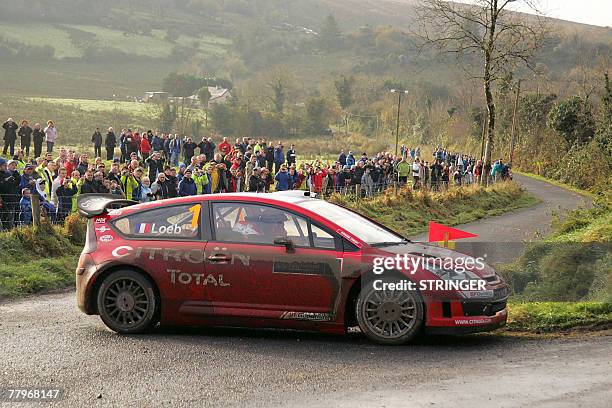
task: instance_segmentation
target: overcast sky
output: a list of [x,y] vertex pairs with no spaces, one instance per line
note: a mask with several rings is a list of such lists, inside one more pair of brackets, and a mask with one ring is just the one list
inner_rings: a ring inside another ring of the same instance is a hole
[[[541,9],[547,16],[572,21],[601,26],[608,26],[612,27],[612,0],[536,0],[539,4]],[[523,6],[517,6],[513,5],[512,8],[516,10],[529,12],[530,10]],[[465,2],[470,2],[470,0],[461,0]]]

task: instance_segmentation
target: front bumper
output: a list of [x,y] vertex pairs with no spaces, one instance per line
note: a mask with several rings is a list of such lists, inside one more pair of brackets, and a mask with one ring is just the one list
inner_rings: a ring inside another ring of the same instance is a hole
[[495,299],[478,301],[465,301],[459,300],[451,301],[433,302],[428,305],[426,325],[425,328],[428,333],[447,334],[466,334],[490,331],[506,325],[508,313],[507,308],[507,296],[504,297]]

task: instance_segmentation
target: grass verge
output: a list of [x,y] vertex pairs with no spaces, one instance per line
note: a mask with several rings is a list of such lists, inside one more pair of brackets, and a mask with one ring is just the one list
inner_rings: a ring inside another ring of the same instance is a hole
[[85,224],[78,216],[74,215],[67,219],[65,225],[61,227],[53,226],[45,223],[39,228],[27,227],[19,228],[6,232],[0,233],[0,301],[19,296],[67,288],[74,284],[74,274],[85,232]]
[[485,188],[477,185],[457,187],[441,193],[434,193],[426,191],[413,191],[408,188],[400,190],[396,196],[392,190],[383,195],[370,199],[357,199],[351,196],[332,196],[331,201],[352,209],[366,216],[374,219],[406,236],[415,235],[426,230],[430,221],[438,222],[447,225],[457,225],[474,221],[480,219],[503,214],[517,209],[529,207],[538,203],[538,199],[524,190],[517,184],[513,182],[502,182]]
[[509,318],[506,330],[512,332],[549,333],[562,331],[603,330],[612,328],[612,303],[608,302],[528,302],[524,303],[509,303]]

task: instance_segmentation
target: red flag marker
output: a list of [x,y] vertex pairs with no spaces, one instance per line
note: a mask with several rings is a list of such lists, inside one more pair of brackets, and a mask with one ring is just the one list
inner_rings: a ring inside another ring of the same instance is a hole
[[453,240],[476,237],[479,235],[474,234],[454,228],[450,227],[430,221],[429,228],[429,234],[428,241],[431,242],[445,241],[446,242]]

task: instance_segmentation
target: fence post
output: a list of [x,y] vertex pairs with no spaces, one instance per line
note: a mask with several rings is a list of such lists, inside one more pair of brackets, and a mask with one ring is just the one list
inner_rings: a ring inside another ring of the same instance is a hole
[[33,225],[35,228],[39,228],[41,224],[40,200],[40,198],[36,192],[34,192],[31,196],[32,215],[33,219]]

